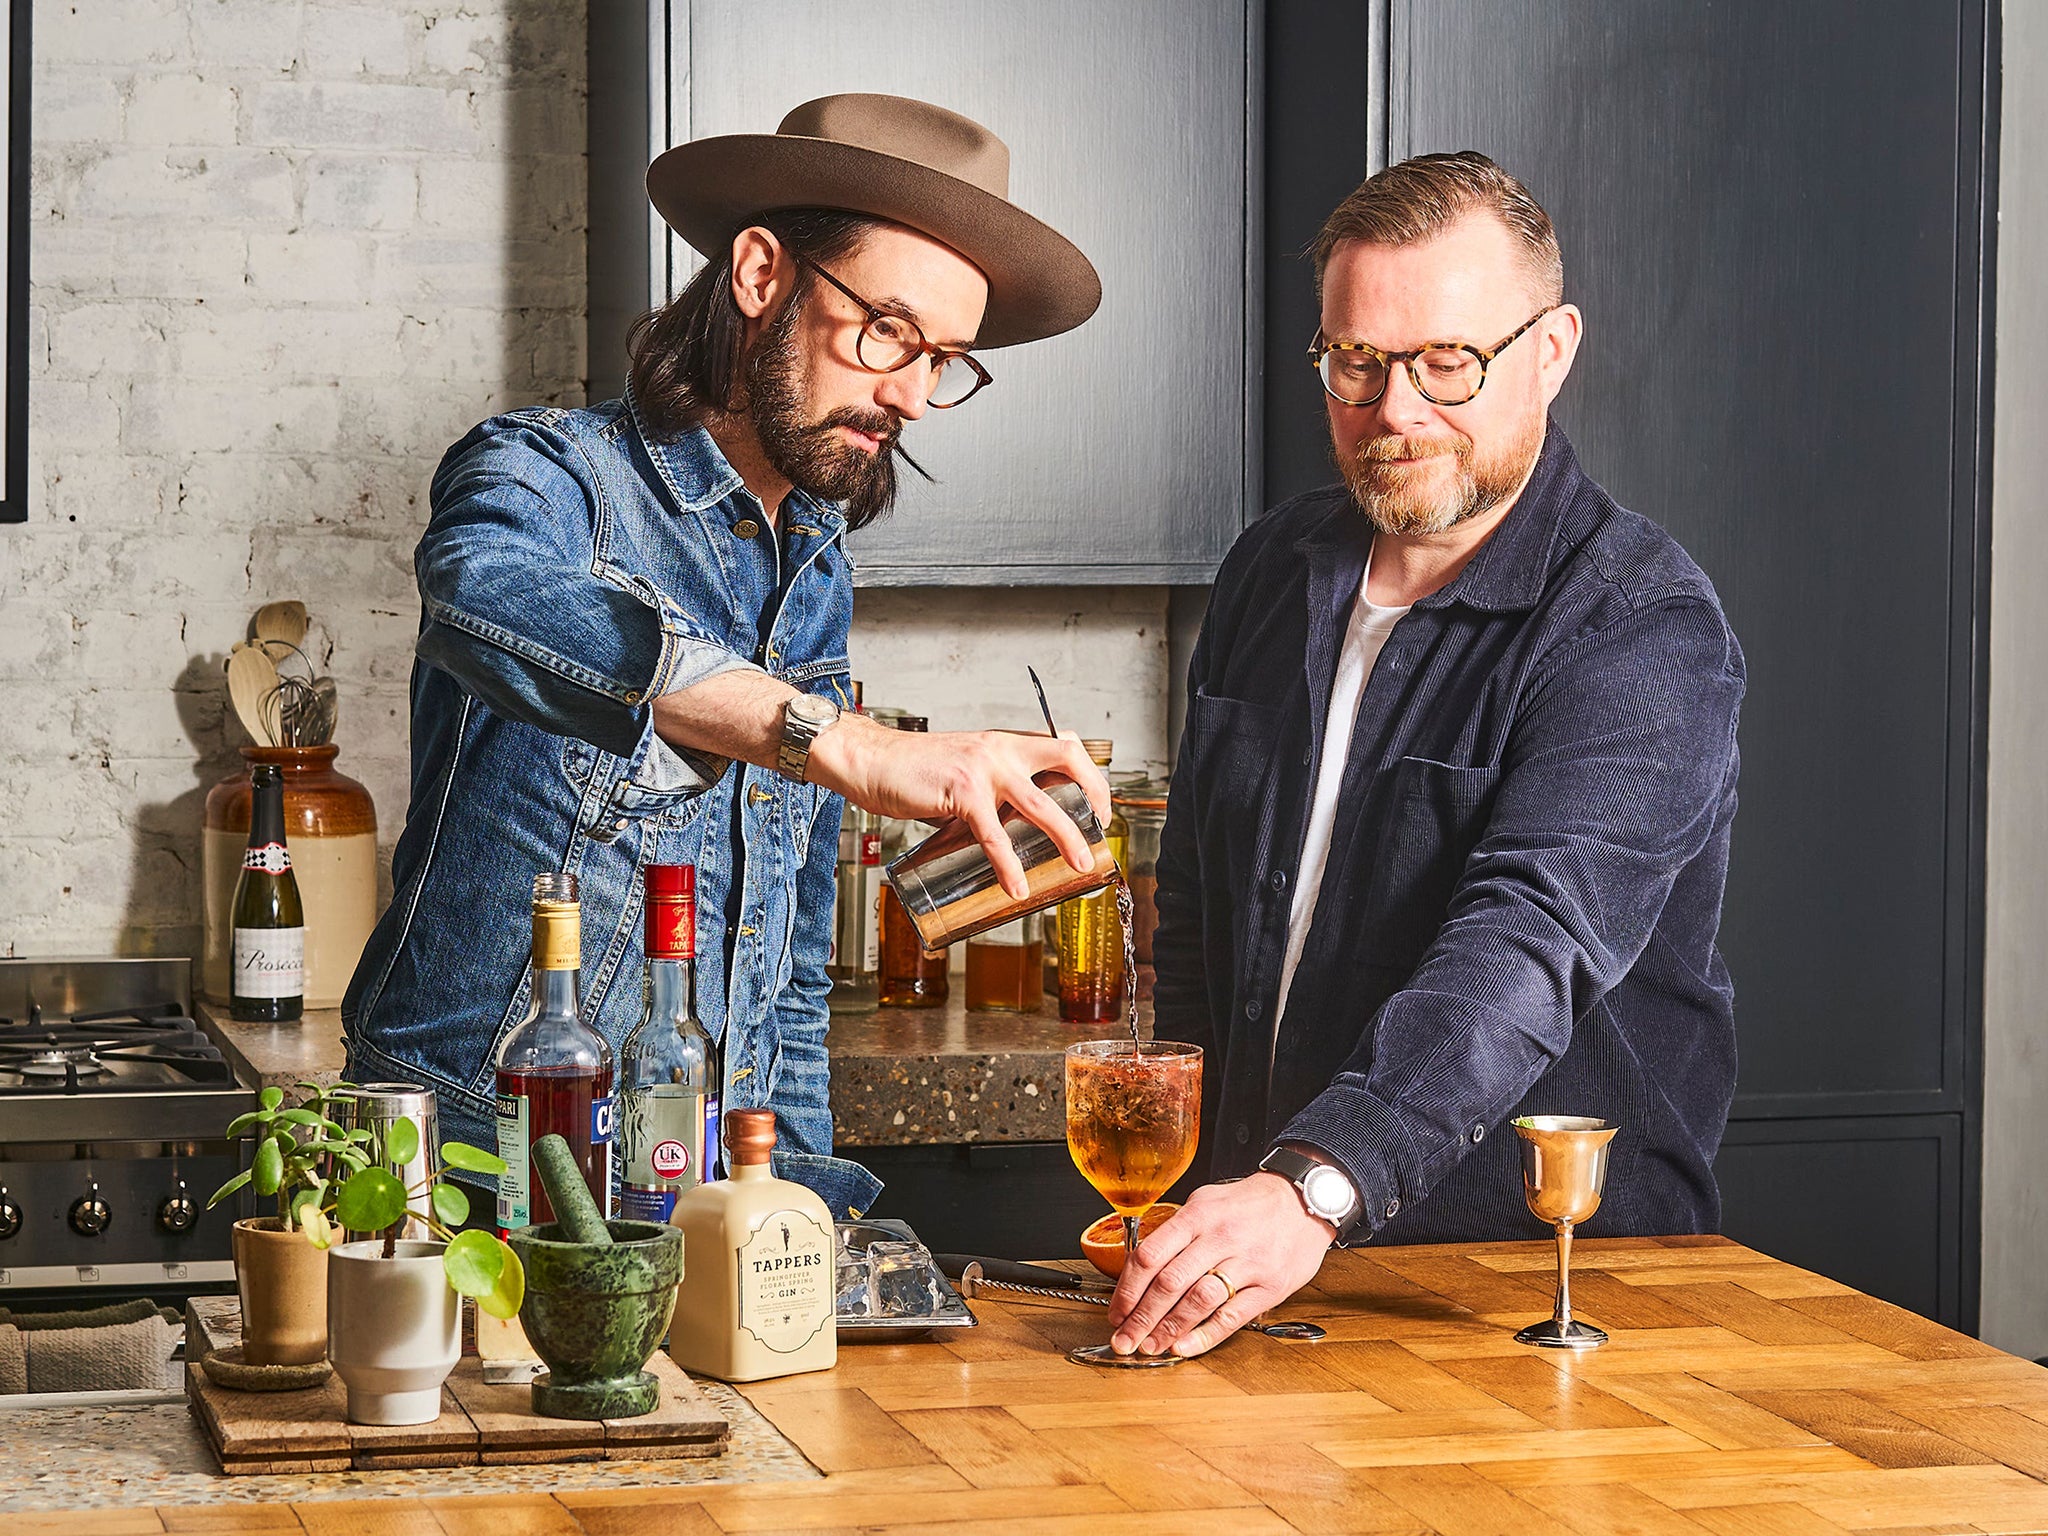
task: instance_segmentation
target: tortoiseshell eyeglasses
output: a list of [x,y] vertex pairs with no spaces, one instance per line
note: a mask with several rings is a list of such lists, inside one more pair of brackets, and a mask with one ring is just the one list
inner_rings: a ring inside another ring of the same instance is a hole
[[820,277],[863,310],[866,318],[856,342],[856,357],[862,367],[873,373],[895,372],[928,355],[931,361],[926,397],[931,407],[943,409],[960,405],[994,380],[984,367],[967,352],[931,344],[916,323],[905,316],[886,311],[863,298],[819,264],[792,248],[789,252],[795,261]]
[[1545,306],[1490,349],[1461,342],[1434,342],[1408,352],[1385,352],[1365,342],[1326,341],[1319,329],[1307,357],[1319,374],[1326,392],[1341,403],[1354,406],[1374,405],[1384,394],[1394,363],[1404,363],[1416,392],[1435,405],[1454,406],[1471,401],[1482,389],[1489,364],[1558,305]]

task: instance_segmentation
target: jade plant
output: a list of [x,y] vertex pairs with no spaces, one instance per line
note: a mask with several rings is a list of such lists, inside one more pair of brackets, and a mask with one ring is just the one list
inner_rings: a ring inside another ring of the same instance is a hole
[[[392,1169],[410,1163],[420,1151],[420,1130],[410,1117],[399,1117],[386,1128],[383,1162],[354,1167],[332,1194],[305,1213],[307,1234],[318,1248],[331,1245],[335,1225],[348,1231],[382,1233],[384,1258],[394,1258],[400,1233],[409,1216],[421,1220],[433,1235],[447,1243],[441,1258],[448,1284],[493,1316],[507,1320],[517,1315],[524,1293],[524,1270],[514,1251],[496,1235],[483,1230],[458,1230],[469,1217],[470,1196],[448,1175],[452,1168],[494,1177],[506,1171],[501,1158],[459,1141],[443,1141],[437,1149],[441,1168],[410,1189]],[[424,1195],[427,1207],[424,1213],[413,1204]]]
[[301,1082],[306,1097],[287,1109],[282,1089],[270,1085],[259,1091],[259,1108],[236,1117],[225,1130],[229,1140],[254,1132],[259,1135],[250,1166],[229,1180],[208,1199],[208,1209],[249,1186],[260,1197],[276,1199],[279,1223],[284,1231],[306,1229],[327,1202],[337,1177],[369,1170],[369,1129],[344,1129],[327,1112],[354,1085],[339,1083],[326,1087]]

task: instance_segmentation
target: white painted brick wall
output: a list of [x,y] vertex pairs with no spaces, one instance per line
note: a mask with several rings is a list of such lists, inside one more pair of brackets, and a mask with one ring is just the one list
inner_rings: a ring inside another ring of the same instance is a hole
[[409,567],[434,462],[474,420],[519,403],[580,401],[584,327],[583,5],[580,0],[383,0],[340,6],[280,0],[95,0],[36,7],[34,106],[30,525],[0,530],[0,834],[9,854],[0,911],[0,951],[194,952],[198,939],[198,827],[205,790],[236,765],[240,730],[223,707],[219,670],[257,604],[292,595],[308,601],[341,696],[341,767],[371,786],[389,849],[405,810],[406,688],[417,609]]
[[[432,470],[444,448],[485,415],[520,404],[578,402],[585,363],[582,0],[372,0],[349,6],[285,0],[94,0],[37,6],[34,93],[30,524],[0,530],[0,952],[195,953],[199,938],[198,832],[206,789],[238,765],[242,735],[221,695],[221,665],[258,604],[285,596],[307,600],[341,697],[340,766],[373,790],[387,857],[406,805],[407,687],[418,607],[409,567]],[[1065,726],[1118,737],[1120,764],[1157,763],[1165,754],[1165,594],[1159,588],[859,594],[853,653],[873,700],[930,714],[935,728],[1034,724],[1024,662],[1038,665]]]

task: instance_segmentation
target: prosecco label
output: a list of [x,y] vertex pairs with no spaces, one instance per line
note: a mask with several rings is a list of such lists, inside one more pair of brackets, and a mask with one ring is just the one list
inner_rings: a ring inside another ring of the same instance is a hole
[[293,867],[287,847],[281,843],[269,843],[258,846],[250,846],[245,850],[242,869],[279,876]]
[[304,927],[280,928],[236,928],[233,933],[232,996],[243,998],[282,999],[304,995]]

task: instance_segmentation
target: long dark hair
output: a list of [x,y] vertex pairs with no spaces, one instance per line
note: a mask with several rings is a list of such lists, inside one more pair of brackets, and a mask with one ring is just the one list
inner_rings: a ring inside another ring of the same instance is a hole
[[[637,319],[628,333],[629,379],[633,396],[648,427],[661,439],[674,438],[691,427],[707,412],[733,410],[742,376],[745,318],[731,299],[732,261],[729,247],[719,260],[708,262],[671,301]],[[751,221],[771,231],[783,244],[818,262],[830,262],[853,251],[883,221],[842,210],[807,208],[768,212]],[[813,283],[810,273],[799,265],[789,304],[800,308]]]

